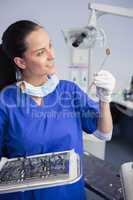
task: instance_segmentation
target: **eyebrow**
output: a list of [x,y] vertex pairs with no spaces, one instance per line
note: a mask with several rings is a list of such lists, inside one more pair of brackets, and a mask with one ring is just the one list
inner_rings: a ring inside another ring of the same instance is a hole
[[[46,47],[42,47],[42,48],[34,50],[33,52],[36,52],[42,50],[46,50]],[[53,44],[52,43],[51,39],[49,42],[49,45]]]
[[43,48],[37,49],[32,52],[37,52],[41,50],[45,50],[46,48],[44,46]]

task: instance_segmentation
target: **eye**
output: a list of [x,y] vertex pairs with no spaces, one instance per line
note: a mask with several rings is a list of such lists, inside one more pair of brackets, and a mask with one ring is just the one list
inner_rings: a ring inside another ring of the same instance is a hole
[[37,56],[40,56],[45,53],[45,50],[40,50],[37,52]]

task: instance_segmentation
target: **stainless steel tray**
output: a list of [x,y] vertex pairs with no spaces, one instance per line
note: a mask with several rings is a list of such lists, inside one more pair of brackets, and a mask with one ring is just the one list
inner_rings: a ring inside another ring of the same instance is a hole
[[73,183],[79,180],[81,176],[81,172],[80,165],[81,165],[79,156],[78,155],[74,150],[69,150],[71,151],[56,152],[52,153],[42,154],[25,157],[20,157],[11,159],[3,158],[1,159],[0,164],[0,193],[9,193],[13,192],[30,190],[34,189],[45,188],[56,186]]

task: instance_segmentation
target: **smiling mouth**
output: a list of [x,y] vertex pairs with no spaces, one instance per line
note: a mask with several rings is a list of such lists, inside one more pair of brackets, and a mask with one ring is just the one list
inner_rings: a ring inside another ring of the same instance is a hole
[[51,63],[53,64],[49,64],[46,66],[52,68],[55,67],[55,63]]

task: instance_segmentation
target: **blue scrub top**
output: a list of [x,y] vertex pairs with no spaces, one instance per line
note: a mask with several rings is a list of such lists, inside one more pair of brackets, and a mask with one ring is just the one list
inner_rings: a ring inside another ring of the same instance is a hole
[[[43,98],[43,105],[39,106],[37,104],[32,98],[32,97],[22,92],[20,88],[14,84],[11,85],[2,90],[0,94],[0,157],[5,156],[9,158],[32,155],[50,152],[54,152],[74,149],[80,156],[82,161],[83,153],[83,149],[82,130],[90,134],[96,130],[97,126],[97,122],[99,115],[99,104],[90,99],[75,83],[69,81],[61,80],[60,81],[55,90]],[[0,194],[0,200],[51,200],[55,199],[62,200],[85,200],[83,177],[77,182],[72,184],[61,186],[44,189],[33,190],[29,191],[5,194]]]

